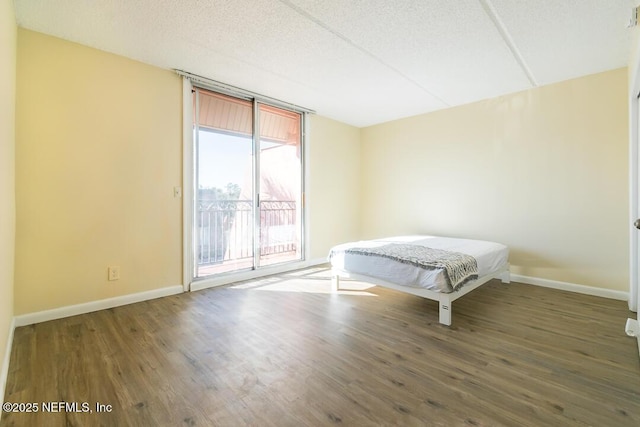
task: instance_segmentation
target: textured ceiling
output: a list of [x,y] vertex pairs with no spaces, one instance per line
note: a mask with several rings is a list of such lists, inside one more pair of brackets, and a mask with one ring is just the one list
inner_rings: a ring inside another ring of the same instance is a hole
[[168,69],[180,69],[314,110],[319,114],[360,127],[436,110],[625,66],[628,62],[631,33],[627,26],[634,0],[127,0],[15,0],[18,26],[65,39]]

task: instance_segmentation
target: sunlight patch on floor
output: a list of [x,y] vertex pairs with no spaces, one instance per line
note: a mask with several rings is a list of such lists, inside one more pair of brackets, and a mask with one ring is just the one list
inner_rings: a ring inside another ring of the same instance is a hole
[[[248,289],[264,291],[290,292],[324,294],[332,294],[331,283],[330,279],[322,278],[300,278],[290,279],[278,277],[272,277],[250,281],[231,286],[232,289]],[[369,283],[354,281],[349,281],[341,280],[340,285],[340,290],[335,294],[342,295],[377,296],[375,294],[365,291],[375,286]]]

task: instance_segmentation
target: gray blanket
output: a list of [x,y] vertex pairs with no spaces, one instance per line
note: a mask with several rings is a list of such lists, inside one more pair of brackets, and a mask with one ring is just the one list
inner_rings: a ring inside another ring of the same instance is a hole
[[354,247],[346,249],[344,252],[348,254],[354,254],[368,256],[375,256],[390,259],[402,263],[409,264],[427,270],[443,270],[445,279],[450,291],[456,291],[463,285],[468,282],[478,278],[478,269],[476,259],[471,256],[466,254],[425,247],[420,245],[395,243],[391,243],[378,247],[373,247],[369,248],[361,247]]

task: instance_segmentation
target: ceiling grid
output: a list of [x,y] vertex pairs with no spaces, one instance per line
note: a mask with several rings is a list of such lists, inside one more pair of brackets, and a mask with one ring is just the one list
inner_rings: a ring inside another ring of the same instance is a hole
[[464,104],[626,66],[631,44],[631,30],[626,28],[635,0],[547,0],[525,1],[500,0],[281,0],[138,0],[134,2],[118,0],[15,0],[17,22],[20,27],[50,35],[166,69],[180,69],[253,92],[315,110],[318,114],[360,127]]
[[501,35],[517,61],[522,68],[532,86],[536,87],[538,84],[536,80],[522,55],[515,44],[509,32],[495,10],[490,0],[478,0],[489,17],[494,23],[498,31]]

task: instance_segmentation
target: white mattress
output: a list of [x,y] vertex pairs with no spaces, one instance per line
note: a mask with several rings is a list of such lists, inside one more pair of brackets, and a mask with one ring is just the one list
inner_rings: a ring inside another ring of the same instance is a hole
[[412,235],[346,243],[332,248],[337,251],[330,259],[332,267],[350,273],[362,274],[400,285],[422,288],[437,292],[450,292],[444,276],[443,270],[427,270],[386,258],[353,254],[346,254],[344,250],[353,247],[376,247],[391,243],[408,243],[438,249],[467,254],[475,258],[478,265],[478,276],[482,277],[495,272],[507,265],[509,252],[508,247],[502,244],[486,241],[418,235]]

